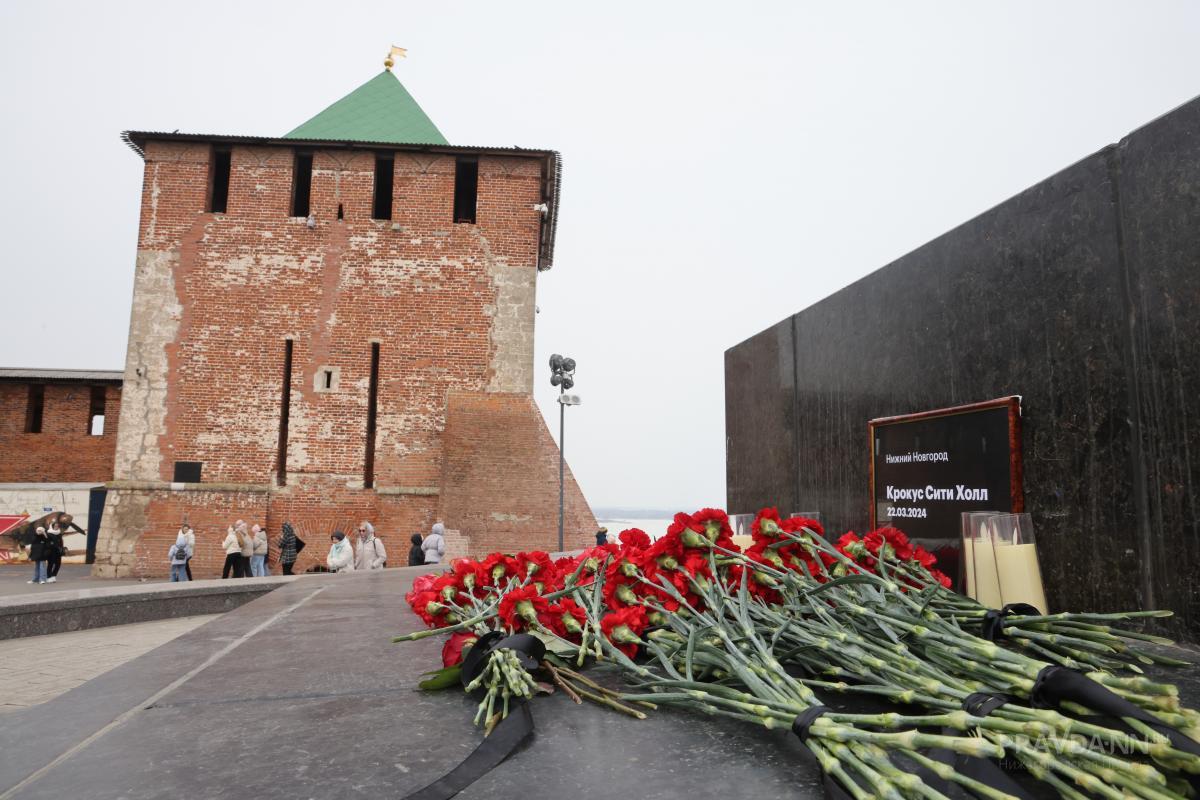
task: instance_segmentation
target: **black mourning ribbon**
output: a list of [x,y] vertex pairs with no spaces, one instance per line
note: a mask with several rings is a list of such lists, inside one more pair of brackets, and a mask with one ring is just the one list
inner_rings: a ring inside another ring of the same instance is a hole
[[986,612],[982,621],[982,638],[992,641],[1005,638],[1004,627],[1004,619],[1011,614],[1026,616],[1041,616],[1040,610],[1028,603],[1012,603],[1004,606],[1000,609],[991,609]]
[[[801,743],[806,743],[812,724],[823,715],[833,710],[825,705],[816,705],[808,708],[794,719],[791,728],[792,732],[800,739]],[[852,796],[821,768],[814,754],[806,746],[805,751],[807,760],[818,768],[822,776],[822,783],[826,796],[834,800],[853,800]]]
[[[448,773],[432,783],[406,796],[403,800],[448,800],[500,764],[534,733],[533,719],[528,702],[520,701],[514,706],[510,705],[510,712],[475,749],[470,755]],[[471,683],[485,667],[488,655],[496,649],[508,649],[514,652],[522,666],[527,670],[535,669],[545,656],[545,645],[539,638],[528,634],[508,635],[499,631],[492,631],[477,640],[464,657],[461,672],[461,681],[464,687]]]
[[1067,701],[1075,702],[1101,714],[1116,718],[1129,717],[1144,723],[1167,738],[1175,749],[1200,756],[1200,743],[1162,721],[1146,710],[1121,697],[1077,670],[1051,664],[1038,673],[1031,694],[1031,700],[1034,707],[1055,708]]
[[976,692],[970,694],[962,700],[961,706],[968,714],[978,717],[986,717],[998,708],[1007,703],[1012,702],[1015,698],[1009,695],[996,693]]

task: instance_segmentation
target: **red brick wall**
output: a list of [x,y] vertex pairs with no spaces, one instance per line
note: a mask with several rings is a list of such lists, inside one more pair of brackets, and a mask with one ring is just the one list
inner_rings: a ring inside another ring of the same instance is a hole
[[[294,150],[285,146],[233,146],[227,213],[205,213],[210,151],[208,145],[150,142],[145,146],[145,174],[129,360],[133,371],[125,393],[130,429],[118,444],[116,481],[108,503],[97,574],[166,575],[165,555],[185,511],[201,531],[200,555],[192,567],[198,577],[216,575],[222,561],[219,543],[232,520],[265,521],[273,541],[288,520],[308,543],[298,570],[324,561],[333,528],[351,532],[362,518],[373,520],[389,551],[389,564],[403,565],[411,533],[426,532],[440,513],[449,528],[461,517],[480,538],[511,550],[525,540],[549,547],[544,535],[551,505],[556,513],[557,453],[530,395],[534,288],[541,217],[533,207],[542,200],[541,158],[488,155],[479,158],[477,225],[452,223],[455,157],[436,153],[394,153],[393,218],[372,220],[375,154],[366,150],[316,150],[310,207],[316,224],[291,216]],[[526,434],[520,448],[538,464],[536,480],[511,468],[486,476],[464,473],[455,446],[494,459]],[[374,489],[363,488],[371,343],[380,343]],[[278,485],[276,469],[285,340],[293,340],[286,484]],[[487,398],[512,391],[493,406],[485,404],[447,435],[447,396]],[[175,461],[202,461],[205,488],[168,489]],[[595,522],[575,487],[571,517],[581,545],[590,542]],[[530,519],[487,529],[473,515],[505,512],[510,504]],[[337,373],[335,389],[322,392],[316,384],[326,367]],[[467,511],[457,503],[502,502],[501,506]],[[447,475],[452,483],[449,499],[438,494]]]
[[0,383],[0,483],[32,483],[105,482],[112,479],[115,447],[117,436],[121,390],[119,386],[106,386],[105,431],[101,436],[90,436],[90,415],[91,387],[85,384],[45,384],[41,433],[25,433],[29,391],[29,383]]
[[[559,453],[545,422],[531,397],[523,394],[455,394],[449,397],[445,435],[446,458],[442,481],[442,511],[447,528],[456,529],[470,537],[471,555],[478,556],[499,550],[512,551],[532,549],[557,550]],[[593,545],[597,523],[569,468],[565,475],[564,547],[569,550]]]
[[[166,428],[160,439],[160,480],[170,480],[175,460],[203,461],[205,481],[264,482],[274,473],[285,338],[294,339],[288,474],[331,474],[362,480],[371,341],[381,342],[379,409],[376,473],[381,484],[429,484],[441,473],[436,440],[447,390],[483,390],[491,376],[493,286],[485,265],[491,259],[535,268],[539,216],[531,207],[540,200],[540,162],[528,159],[482,158],[477,226],[451,224],[455,162],[449,156],[396,154],[393,221],[371,220],[375,160],[371,152],[318,151],[314,159],[311,210],[319,223],[314,230],[290,214],[293,156],[291,149],[234,147],[227,215],[204,214],[208,150],[191,146],[152,143],[147,146],[147,177],[140,245],[143,250],[178,250],[180,260],[173,277],[180,322],[176,337],[166,346],[169,363]],[[338,391],[316,392],[318,372],[326,366],[339,370]]]

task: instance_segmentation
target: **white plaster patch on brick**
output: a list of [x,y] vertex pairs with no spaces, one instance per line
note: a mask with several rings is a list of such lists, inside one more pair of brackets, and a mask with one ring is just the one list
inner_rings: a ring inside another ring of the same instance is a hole
[[158,179],[159,164],[154,163],[151,181],[150,202],[151,211],[150,218],[147,228],[147,240],[154,240],[156,236],[157,214],[159,197],[161,193],[161,189]]
[[178,302],[174,285],[174,270],[178,262],[178,254],[144,250],[137,254],[134,293],[115,459],[115,478],[125,480],[158,480],[162,457],[158,445],[158,437],[165,433],[168,362],[165,346],[176,339],[182,310]]
[[528,522],[533,519],[531,515],[523,514],[511,514],[500,512],[491,512],[490,518],[498,522]]
[[493,319],[491,334],[493,351],[490,380],[487,388],[488,392],[533,392],[533,354],[536,287],[536,269],[532,266],[512,266],[497,262],[489,262],[489,272],[496,290],[496,303],[488,309]]

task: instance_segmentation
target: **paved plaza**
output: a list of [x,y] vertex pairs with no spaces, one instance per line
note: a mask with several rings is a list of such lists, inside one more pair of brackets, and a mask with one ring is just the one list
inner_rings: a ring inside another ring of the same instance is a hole
[[201,615],[72,632],[5,640],[0,640],[0,673],[10,676],[20,676],[19,688],[0,697],[0,714],[41,704],[85,683],[214,619],[221,615]]
[[0,566],[0,596],[43,593],[80,589],[137,585],[152,581],[145,581],[137,579],[124,580],[95,578],[91,576],[91,566],[82,564],[63,564],[56,583],[42,585],[29,583],[33,570],[32,565],[24,562]]

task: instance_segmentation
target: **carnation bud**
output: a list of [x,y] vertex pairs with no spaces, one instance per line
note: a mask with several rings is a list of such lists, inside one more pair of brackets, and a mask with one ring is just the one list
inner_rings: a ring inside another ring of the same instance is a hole
[[442,598],[448,602],[453,600],[457,593],[457,589],[452,585],[446,585],[441,591]]
[[516,605],[516,610],[519,616],[527,622],[534,623],[538,621],[537,614],[530,600],[521,600]]
[[425,609],[426,614],[433,616],[438,616],[444,614],[448,611],[447,607],[435,601],[429,601],[426,606]]
[[688,547],[699,548],[706,548],[711,546],[711,542],[705,537],[688,528],[683,531],[681,535],[681,540],[684,545]]
[[567,632],[573,634],[582,632],[582,627],[576,618],[568,612],[562,615],[562,623]]
[[497,582],[504,576],[506,569],[503,564],[498,564],[493,567],[491,574],[493,582]]
[[719,537],[721,532],[721,524],[715,520],[709,520],[705,522],[705,533],[710,542],[715,543]]
[[664,569],[671,570],[677,570],[679,566],[678,562],[672,555],[664,555],[656,559],[657,563]]
[[779,554],[777,550],[765,550],[762,555],[762,559],[781,569],[785,567],[785,563],[783,559]]
[[635,577],[638,573],[638,569],[636,565],[626,560],[623,560],[620,565],[619,570],[621,574],[627,577]]
[[463,586],[469,591],[473,590],[476,585],[476,577],[474,572],[468,572],[463,578]]
[[647,616],[648,621],[651,625],[658,626],[666,625],[668,621],[666,617],[662,612],[656,610],[648,613]]
[[774,577],[762,572],[754,571],[752,576],[756,583],[769,587],[777,587],[778,583]]
[[640,640],[627,625],[618,625],[612,629],[611,633],[609,638],[614,642],[619,643],[639,643]]
[[628,584],[619,584],[616,589],[615,592],[616,597],[628,605],[633,605],[638,603],[638,599]]
[[774,520],[767,518],[761,519],[759,524],[761,532],[766,535],[773,536],[777,536],[783,531],[780,527]]

